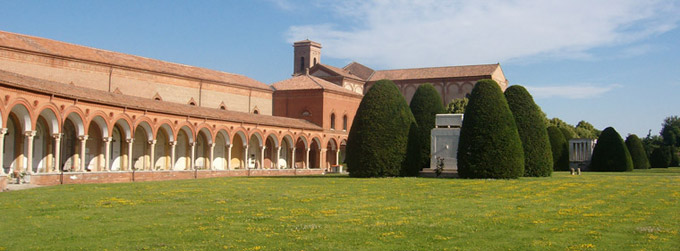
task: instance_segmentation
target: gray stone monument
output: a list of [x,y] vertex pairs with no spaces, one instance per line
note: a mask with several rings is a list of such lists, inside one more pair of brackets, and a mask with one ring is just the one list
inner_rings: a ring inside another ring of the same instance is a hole
[[457,155],[458,145],[463,118],[463,114],[437,114],[435,126],[431,131],[431,145],[430,168],[422,171],[422,176],[431,176],[437,168],[439,161],[443,162],[442,176],[449,177],[457,175]]

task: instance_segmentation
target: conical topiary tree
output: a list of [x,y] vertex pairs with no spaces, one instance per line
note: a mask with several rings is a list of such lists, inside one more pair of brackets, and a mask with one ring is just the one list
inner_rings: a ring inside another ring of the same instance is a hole
[[663,145],[653,150],[650,156],[650,160],[651,168],[668,168],[671,161],[671,158],[670,147]]
[[549,126],[547,130],[550,142],[552,155],[553,159],[553,170],[558,171],[565,171],[569,170],[568,148],[568,144],[562,132],[558,127],[554,126]]
[[516,178],[522,176],[524,172],[524,155],[516,124],[501,89],[495,81],[487,79],[477,82],[471,93],[462,126],[457,157],[459,176],[465,178]]
[[431,131],[435,126],[435,122],[436,114],[444,113],[445,111],[439,92],[430,84],[422,84],[416,91],[410,103],[410,108],[413,115],[418,126],[414,133],[414,138],[409,140],[409,147],[419,149],[419,151],[410,152],[408,158],[413,158],[412,164],[407,165],[404,176],[417,176],[420,170],[429,167],[430,157],[431,135]]
[[380,80],[374,84],[362,99],[356,114],[348,137],[346,159],[349,174],[353,177],[376,177],[395,176],[399,175],[405,161],[408,135],[411,126],[415,125],[415,121],[405,100],[396,85],[391,80]]
[[524,176],[529,177],[545,177],[551,175],[553,167],[552,153],[548,136],[547,131],[544,126],[543,116],[539,107],[535,103],[532,97],[524,87],[516,85],[506,89],[505,96],[516,123],[524,152]]
[[625,142],[628,149],[630,153],[633,163],[634,169],[650,169],[650,164],[643,146],[641,141],[637,135],[631,134],[626,138]]
[[607,126],[598,139],[598,141],[593,151],[590,166],[590,170],[597,171],[633,171],[633,165],[631,156],[623,140],[615,129]]

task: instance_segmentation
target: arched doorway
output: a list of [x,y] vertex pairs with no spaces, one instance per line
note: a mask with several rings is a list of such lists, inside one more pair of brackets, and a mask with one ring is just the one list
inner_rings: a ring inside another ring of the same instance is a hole
[[123,119],[119,119],[113,126],[112,132],[112,136],[110,152],[110,165],[109,170],[114,171],[129,170],[128,166],[128,153],[127,149],[129,145],[127,140],[131,138],[131,128],[127,121]]
[[202,128],[197,134],[196,140],[196,144],[194,148],[195,150],[195,168],[200,169],[210,169],[210,146],[212,143],[210,132],[206,128]]
[[171,154],[171,149],[170,142],[174,142],[174,139],[172,137],[172,131],[168,124],[163,124],[159,129],[156,136],[156,142],[154,152],[154,158],[155,158],[153,166],[154,170],[169,170],[172,162],[170,154]]
[[134,131],[134,139],[132,149],[132,166],[137,170],[150,170],[150,143],[153,139],[152,130],[150,125],[146,122],[142,122],[138,124]]
[[292,168],[292,158],[293,154],[292,149],[293,145],[292,144],[292,137],[287,135],[283,139],[281,145],[280,154],[279,158],[278,163],[279,166],[285,169],[290,168]]
[[337,157],[338,152],[338,148],[336,143],[334,139],[330,139],[326,147],[326,159],[325,168],[329,168],[334,165],[338,165]]
[[217,134],[215,140],[214,152],[213,169],[218,170],[227,170],[227,150],[228,152],[227,146],[229,143],[228,139],[229,139],[227,132],[223,130],[219,130]]
[[265,146],[264,159],[264,163],[263,168],[268,169],[278,169],[279,167],[276,160],[277,158],[277,150],[278,146],[277,141],[274,135],[269,135],[266,140]]
[[81,168],[81,155],[82,141],[84,134],[84,125],[82,119],[77,113],[73,112],[68,115],[64,121],[62,128],[63,137],[61,143],[61,151],[62,155],[60,159],[62,163],[60,165],[63,171],[83,171]]

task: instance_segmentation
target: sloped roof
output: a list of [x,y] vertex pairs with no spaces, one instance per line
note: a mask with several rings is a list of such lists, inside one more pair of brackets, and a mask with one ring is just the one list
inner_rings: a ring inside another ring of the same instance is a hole
[[275,116],[261,115],[202,107],[153,100],[145,98],[131,96],[75,86],[35,78],[6,71],[0,70],[0,85],[9,86],[15,88],[50,94],[61,97],[73,98],[78,100],[121,107],[125,107],[162,113],[212,119],[232,122],[275,126],[307,129],[312,130],[322,130],[322,128],[306,120]]
[[354,79],[359,80],[365,80],[358,76],[351,74],[348,70],[328,65],[322,64],[319,63],[314,66],[310,70],[310,72],[313,72],[317,70],[324,70],[328,72],[336,74],[336,75]]
[[318,89],[316,90],[322,89],[328,91],[335,92],[343,94],[361,97],[361,95],[357,93],[353,92],[335,84],[320,78],[310,75],[298,75],[291,78],[281,81],[275,83],[271,85],[276,91],[301,90]]
[[445,67],[417,68],[409,69],[381,70],[375,72],[368,81],[375,81],[383,79],[398,80],[420,79],[449,78],[476,76],[481,76],[492,75],[495,70],[501,66],[498,64],[486,64],[484,65],[451,66]]
[[220,83],[267,90],[271,90],[266,84],[245,76],[186,65],[174,63],[127,54],[109,51],[42,38],[2,31],[0,31],[0,47],[3,47],[33,52],[94,62],[167,74],[176,75],[212,81]]
[[353,62],[342,68],[347,71],[351,74],[357,76],[363,80],[368,80],[375,72],[376,71],[372,69],[361,64],[356,62]]

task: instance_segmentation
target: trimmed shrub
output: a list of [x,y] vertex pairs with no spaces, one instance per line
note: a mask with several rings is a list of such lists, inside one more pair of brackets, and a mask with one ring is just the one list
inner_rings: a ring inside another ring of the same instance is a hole
[[501,89],[495,81],[488,79],[477,81],[471,93],[462,126],[457,156],[459,176],[465,178],[516,178],[524,175],[524,155],[516,124]]
[[615,129],[611,127],[607,127],[601,134],[593,151],[590,166],[590,170],[597,171],[633,171],[633,166],[631,156],[623,140]]
[[408,157],[414,160],[406,165],[404,176],[417,176],[420,170],[429,167],[430,157],[431,135],[431,131],[435,126],[436,114],[444,113],[445,111],[439,92],[430,84],[423,84],[418,87],[411,101],[410,106],[411,111],[418,126],[409,140],[409,148],[419,149],[419,151],[409,150]]
[[568,143],[565,139],[564,135],[558,127],[554,126],[547,127],[547,131],[550,143],[553,161],[553,170],[558,171],[565,171],[569,170],[568,147]]
[[559,128],[562,133],[566,141],[568,145],[568,143],[570,139],[574,139],[576,136],[572,129],[571,128],[559,127]]
[[634,169],[650,169],[650,164],[643,146],[641,141],[637,135],[631,134],[626,138],[625,142],[628,149],[630,153],[633,163]]
[[397,176],[405,163],[408,135],[411,126],[415,121],[405,100],[397,87],[391,80],[380,80],[374,84],[361,101],[348,136],[346,161],[350,177],[374,177]]
[[524,87],[516,85],[506,89],[505,96],[516,123],[524,152],[524,177],[543,177],[550,176],[552,172],[553,166],[552,154],[547,131],[544,126],[543,116],[539,107],[535,103],[532,97]]
[[670,147],[666,146],[660,146],[652,151],[652,153],[650,157],[650,160],[651,168],[668,168],[671,161],[671,158]]

